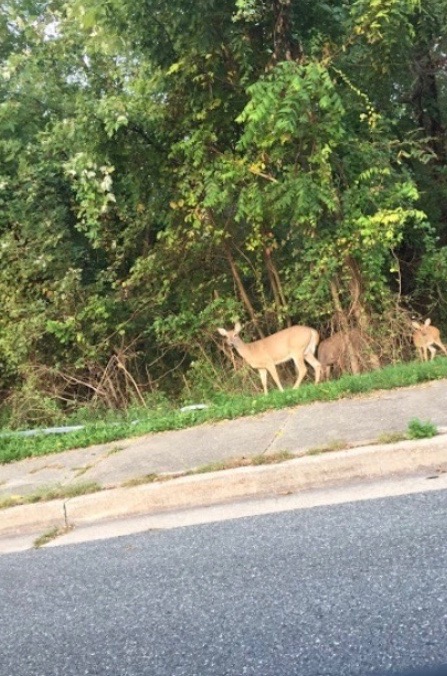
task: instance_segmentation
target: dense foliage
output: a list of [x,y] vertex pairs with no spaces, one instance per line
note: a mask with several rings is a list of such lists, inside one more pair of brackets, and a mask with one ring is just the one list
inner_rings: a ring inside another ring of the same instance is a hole
[[0,387],[6,407],[16,421],[57,418],[61,407],[89,399],[115,408],[167,394],[188,398],[223,388],[222,367],[228,363],[215,328],[241,320],[247,325],[246,337],[258,337],[291,323],[308,323],[322,332],[356,325],[373,337],[371,358],[374,365],[404,358],[411,314],[429,316],[440,325],[447,322],[447,5],[439,0],[232,0],[140,0],[12,0],[1,3],[0,32]]

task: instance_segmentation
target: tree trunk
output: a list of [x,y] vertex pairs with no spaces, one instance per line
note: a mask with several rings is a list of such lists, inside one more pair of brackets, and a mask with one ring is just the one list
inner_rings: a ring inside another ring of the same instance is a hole
[[273,0],[273,12],[274,16],[273,37],[273,51],[272,60],[273,64],[283,61],[300,60],[302,56],[302,49],[300,44],[294,39],[291,26],[291,14],[292,0]]
[[356,374],[360,374],[360,364],[349,336],[350,328],[346,314],[344,311],[340,300],[338,280],[335,277],[330,283],[330,288],[332,297],[336,311],[341,331],[345,334],[346,340],[347,352],[352,373]]
[[[349,257],[347,260],[347,265],[350,272],[350,279],[349,283],[351,299],[351,308],[350,313],[352,313],[362,333],[368,334],[370,327],[369,317],[362,301],[362,289],[361,272],[357,263],[353,258]],[[370,348],[368,356],[371,366],[376,369],[381,368],[380,360],[374,352]]]
[[[281,282],[278,271],[272,258],[270,247],[265,247],[264,252],[265,263],[272,291],[274,297],[278,315],[282,317],[283,311],[287,305]],[[291,321],[288,315],[286,320],[287,326],[291,326]]]
[[242,281],[232,254],[228,244],[225,244],[225,250],[226,256],[229,263],[233,278],[242,301],[257,331],[261,338],[265,337],[256,318],[255,311],[246,292],[245,288]]

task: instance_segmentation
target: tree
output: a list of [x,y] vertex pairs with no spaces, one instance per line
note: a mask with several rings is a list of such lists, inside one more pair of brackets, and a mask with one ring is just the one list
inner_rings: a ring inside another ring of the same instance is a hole
[[308,0],[237,0],[234,4],[215,0],[146,0],[138,4],[127,0],[48,0],[15,0],[2,15],[0,111],[0,289],[3,301],[0,329],[1,385],[6,396],[37,372],[44,375],[37,385],[66,399],[93,395],[118,406],[161,381],[171,392],[178,391],[193,362],[217,363],[214,327],[245,316],[256,336],[294,322],[308,323],[322,330],[356,325],[369,332],[398,314],[414,297],[421,309],[446,290],[439,274],[447,257],[436,241],[445,244],[444,179],[445,131],[445,10],[434,0],[385,0],[325,3]]

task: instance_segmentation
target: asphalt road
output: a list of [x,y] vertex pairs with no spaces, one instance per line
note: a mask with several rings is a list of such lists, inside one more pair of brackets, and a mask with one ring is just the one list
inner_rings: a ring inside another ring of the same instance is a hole
[[163,531],[155,531],[103,541],[0,556],[0,676],[104,676],[243,676],[363,676],[370,674],[417,673],[447,663],[447,490],[316,508]]

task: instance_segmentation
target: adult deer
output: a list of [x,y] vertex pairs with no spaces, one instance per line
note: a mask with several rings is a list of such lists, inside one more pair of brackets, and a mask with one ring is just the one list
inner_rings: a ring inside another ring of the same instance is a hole
[[434,346],[441,348],[447,356],[447,350],[440,338],[440,333],[437,327],[431,326],[431,321],[429,318],[422,324],[412,320],[412,325],[415,330],[413,334],[413,342],[418,351],[420,358],[425,361],[429,360],[427,350],[429,350],[431,354],[431,359],[435,358],[436,350]]
[[342,370],[349,355],[349,341],[353,350],[359,350],[361,343],[361,335],[359,329],[351,329],[349,333],[337,332],[319,343],[318,350],[318,357],[321,367],[321,376],[323,380],[329,379],[332,366],[336,366],[340,370]]
[[314,356],[319,340],[319,334],[315,329],[305,326],[293,326],[280,331],[265,338],[249,343],[243,342],[239,335],[242,327],[238,321],[233,330],[218,329],[219,334],[224,336],[228,345],[235,348],[241,357],[252,367],[258,370],[265,393],[267,395],[267,374],[269,373],[279,389],[284,391],[275,366],[293,359],[297,372],[297,378],[293,387],[297,389],[307,372],[305,360],[315,369],[315,383],[319,382],[321,369],[318,361]]

